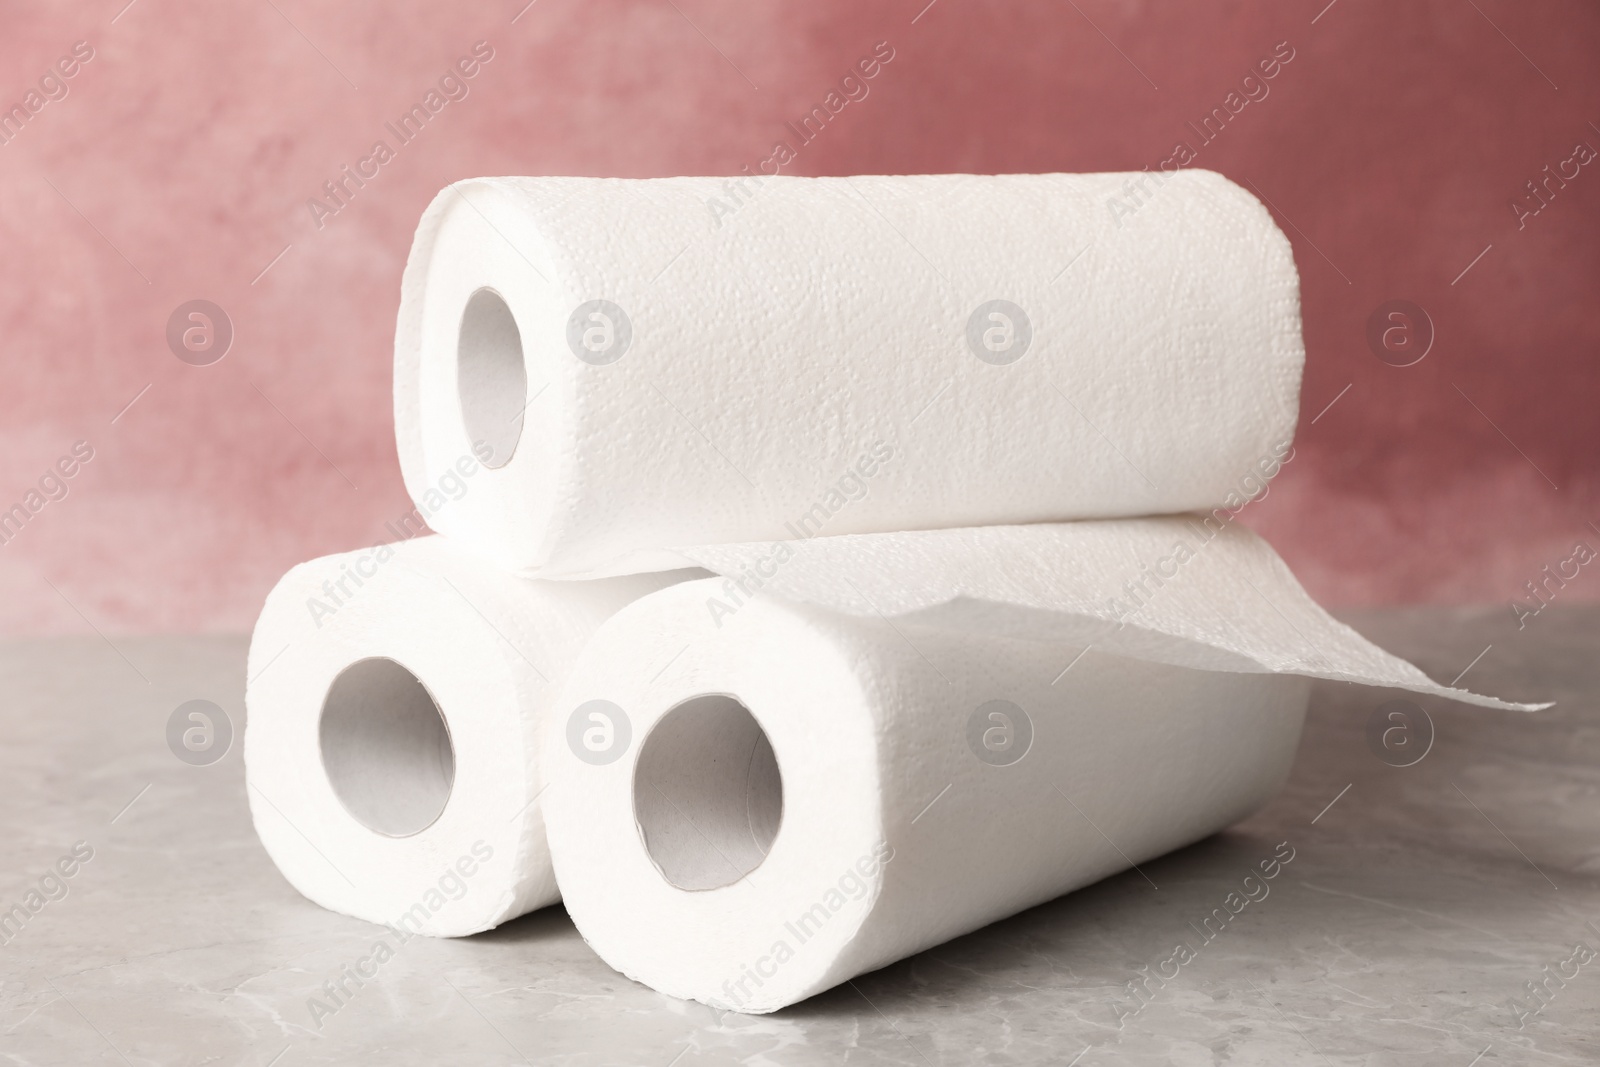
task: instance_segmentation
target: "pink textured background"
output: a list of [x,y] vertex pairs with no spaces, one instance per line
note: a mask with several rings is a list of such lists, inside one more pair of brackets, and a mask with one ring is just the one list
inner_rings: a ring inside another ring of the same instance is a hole
[[[1281,40],[1296,57],[1194,162],[1258,187],[1291,237],[1302,272],[1308,363],[1297,456],[1246,519],[1271,538],[1314,593],[1331,604],[1509,600],[1580,538],[1600,547],[1600,197],[1600,163],[1586,167],[1520,230],[1507,202],[1581,140],[1600,147],[1600,9],[1581,0],[1522,5],[1500,0],[1258,0],[1237,4],[1102,0],[992,4],[966,0],[757,4],[727,0],[540,0],[536,3],[340,5],[258,0],[196,6],[165,0],[104,0],[84,5],[7,5],[0,55],[0,105],[11,106],[79,39],[96,55],[0,152],[1,510],[15,502],[80,438],[96,456],[0,553],[0,632],[245,629],[276,576],[305,557],[383,540],[382,523],[407,511],[391,438],[390,357],[400,272],[418,213],[443,183],[479,174],[726,174],[758,161],[880,39],[896,58],[787,171],[802,174],[1128,170],[1155,164]],[[480,39],[496,50],[464,101],[451,104],[319,232],[305,204]],[[1392,297],[1422,303],[1438,329],[1432,353],[1412,368],[1381,364],[1363,340],[1368,313]],[[223,305],[237,332],[231,353],[209,368],[180,364],[164,343],[168,314],[193,297]],[[1560,596],[1594,600],[1600,580],[1586,569]]]

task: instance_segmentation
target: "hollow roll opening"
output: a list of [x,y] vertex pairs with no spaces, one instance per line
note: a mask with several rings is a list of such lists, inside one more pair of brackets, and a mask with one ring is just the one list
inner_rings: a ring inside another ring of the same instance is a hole
[[634,813],[644,847],[664,879],[684,890],[708,890],[734,883],[759,866],[770,849],[782,819],[783,783],[770,741],[758,722],[738,699],[725,695],[704,695],[680,703],[657,722],[642,744],[634,771]]
[[461,318],[457,354],[457,385],[464,428],[481,461],[489,468],[503,467],[512,457],[522,434],[527,388],[527,377],[520,331],[510,309],[500,294],[489,288],[480,288],[470,296]]
[[323,766],[336,797],[351,815],[371,830],[392,837],[407,837],[428,828],[442,813],[453,787],[455,760],[449,729],[432,695],[411,671],[393,659],[378,657],[360,660],[341,671],[327,691],[320,718],[319,739]]

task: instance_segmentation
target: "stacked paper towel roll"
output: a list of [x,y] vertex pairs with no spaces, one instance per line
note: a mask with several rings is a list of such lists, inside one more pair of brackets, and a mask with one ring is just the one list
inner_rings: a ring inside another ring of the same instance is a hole
[[540,807],[542,730],[555,690],[595,627],[624,604],[673,581],[673,575],[646,575],[577,584],[509,578],[431,536],[315,560],[290,570],[269,596],[251,641],[245,750],[249,798],[258,834],[280,871],[306,897],[337,912],[442,937],[473,933],[558,900]]
[[1136,216],[1119,222],[1105,209],[1129,175],[948,176],[762,179],[734,218],[718,220],[706,205],[727,195],[725,180],[484,179],[447,188],[424,214],[405,274],[396,346],[395,414],[402,473],[418,500],[480,439],[493,451],[481,483],[435,527],[509,568],[551,575],[642,569],[669,546],[1206,510],[1223,505],[1286,454],[1296,421],[1302,358],[1297,278],[1288,242],[1253,196],[1213,172],[1174,175]]
[[1266,801],[1288,771],[1313,676],[1512,705],[1442,687],[1325,615],[1268,546],[1233,518],[1291,457],[1302,362],[1297,278],[1288,243],[1258,201],[1217,174],[1189,170],[1166,178],[1134,215],[1105,209],[1133,175],[708,179],[481,178],[445,189],[423,215],[403,280],[395,359],[395,418],[402,475],[428,537],[315,561],[292,570],[269,597],[251,646],[246,764],[256,828],[287,880],[313,901],[352,915],[440,936],[473,933],[564,896],[577,927],[606,961],[656,989],[743,1011],[768,1011],[1228,826]]
[[740,1011],[769,1011],[1199,838],[1252,812],[1274,793],[1292,762],[1310,683],[1303,677],[1182,669],[1050,644],[919,627],[762,599],[719,626],[703,607],[719,582],[684,584],[624,609],[592,640],[568,681],[567,697],[629,716],[638,743],[633,757],[598,766],[550,751],[546,818],[567,909],[592,946],[623,973],[665,992]]

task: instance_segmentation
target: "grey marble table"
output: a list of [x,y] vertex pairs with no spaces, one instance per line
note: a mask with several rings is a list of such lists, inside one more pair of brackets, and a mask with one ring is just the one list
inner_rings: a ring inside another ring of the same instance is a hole
[[[614,974],[590,952],[560,908],[546,909],[481,936],[449,942],[415,938],[335,1015],[314,1023],[306,1001],[343,966],[368,952],[379,928],[317,909],[281,880],[252,835],[237,748],[207,767],[180,763],[164,739],[168,716],[183,700],[212,699],[242,724],[243,639],[201,638],[27,641],[0,645],[0,908],[39,892],[44,903],[19,930],[0,930],[0,1057],[13,1064],[633,1064],[684,1067],[706,1064],[1397,1064],[1445,1066],[1600,1063],[1600,917],[1600,611],[1551,606],[1518,632],[1509,609],[1365,613],[1348,621],[1433,674],[1500,695],[1561,702],[1537,716],[1487,711],[1423,699],[1436,739],[1420,763],[1391,767],[1366,740],[1368,718],[1396,694],[1320,682],[1291,783],[1263,812],[1222,835],[1124,874],[939,947],[769,1017],[726,1015],[659,995]],[[1205,942],[1196,928],[1283,841],[1295,854],[1269,891]],[[1174,979],[1149,979],[1181,940],[1195,951]]]

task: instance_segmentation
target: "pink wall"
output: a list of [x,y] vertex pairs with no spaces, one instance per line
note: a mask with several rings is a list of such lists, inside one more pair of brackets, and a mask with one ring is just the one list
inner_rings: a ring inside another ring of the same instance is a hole
[[[391,439],[390,354],[400,272],[418,212],[443,183],[475,174],[728,174],[757,161],[879,40],[893,45],[895,59],[788,169],[798,174],[1135,169],[1167,158],[1180,138],[1200,149],[1194,162],[1258,187],[1293,240],[1303,279],[1308,364],[1298,454],[1250,517],[1326,602],[1511,601],[1544,565],[1565,558],[1578,538],[1600,547],[1600,293],[1600,165],[1587,165],[1521,226],[1508,202],[1581,141],[1600,149],[1600,9],[1581,0],[1528,4],[1485,0],[1259,0],[1236,4],[1089,0],[997,4],[963,0],[757,4],[718,0],[539,0],[513,21],[522,3],[337,5],[285,0],[194,6],[166,0],[102,0],[86,5],[9,5],[0,42],[0,106],[18,102],[80,40],[94,52],[0,151],[0,313],[5,359],[0,404],[0,510],[18,500],[81,439],[94,456],[0,553],[0,632],[245,629],[274,578],[299,559],[380,539],[384,522],[407,511]],[[481,39],[495,51],[469,88],[319,230],[305,204]],[[1437,329],[1432,351],[1414,367],[1386,366],[1363,339],[1369,313],[1397,297],[1424,305]],[[236,329],[231,352],[211,367],[186,366],[167,349],[165,323],[177,305],[201,297],[223,306]],[[1284,40],[1294,56],[1212,144],[1202,146],[1185,122],[1198,121]],[[1574,600],[1600,597],[1600,577],[1585,571],[1560,594]]]

